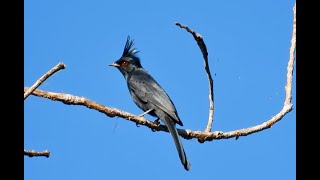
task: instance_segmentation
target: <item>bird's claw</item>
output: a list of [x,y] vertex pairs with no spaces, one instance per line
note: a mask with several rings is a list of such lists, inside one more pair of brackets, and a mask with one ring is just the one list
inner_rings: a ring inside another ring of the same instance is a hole
[[[159,120],[161,119],[157,118],[155,121],[154,119],[154,123],[158,124],[156,125],[159,126],[160,125],[160,121]],[[151,129],[154,133],[156,130],[152,128]]]
[[161,123],[159,122],[160,120],[158,117],[155,121],[154,119],[154,123],[156,123],[158,125]]

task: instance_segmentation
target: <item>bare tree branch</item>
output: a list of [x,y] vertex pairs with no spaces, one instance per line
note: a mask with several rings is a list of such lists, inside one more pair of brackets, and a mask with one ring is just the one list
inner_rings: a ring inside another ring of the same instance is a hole
[[[167,127],[163,125],[160,125],[152,121],[148,120],[143,117],[137,116],[127,112],[114,108],[107,107],[83,97],[76,96],[68,94],[57,93],[44,91],[40,90],[35,90],[31,93],[36,96],[50,99],[55,101],[59,101],[66,104],[73,105],[82,105],[87,107],[98,111],[105,114],[110,117],[114,117],[117,116],[136,123],[136,124],[140,124],[150,128],[153,130],[160,131],[168,132]],[[208,132],[194,131],[189,130],[177,129],[180,136],[186,139],[190,139],[195,138],[200,142],[211,141],[214,139],[227,139],[242,136],[246,136],[253,133],[258,132],[271,127],[275,123],[283,118],[286,114],[292,110],[292,106],[285,106],[282,111],[273,117],[269,120],[261,124],[256,126],[243,129],[226,132],[217,131],[209,133]],[[30,88],[25,88],[25,91],[29,89]]]
[[192,34],[198,45],[203,55],[205,68],[207,74],[209,85],[209,104],[210,102],[209,111],[209,116],[207,126],[205,130],[203,131],[208,133],[211,132],[213,120],[214,112],[214,98],[213,85],[213,81],[209,67],[208,58],[208,54],[206,46],[201,35],[192,30],[188,27],[177,22],[175,24],[181,28],[185,29],[190,33]]
[[61,69],[65,69],[66,66],[62,63],[60,63],[58,64],[45,74],[36,81],[27,92],[24,93],[24,99],[25,99],[29,96],[31,92],[41,85],[45,80],[56,72],[60,70]]
[[38,156],[44,156],[48,158],[50,156],[50,152],[47,150],[46,150],[42,152],[38,152],[34,150],[29,151],[31,150],[24,150],[24,155],[27,156],[31,157]]
[[286,96],[284,104],[284,106],[292,106],[291,102],[292,96],[292,80],[294,64],[295,57],[296,43],[296,2],[293,9],[293,16],[294,14],[293,23],[293,29],[291,43],[290,51],[290,55],[287,67],[287,83],[285,87],[286,92]]

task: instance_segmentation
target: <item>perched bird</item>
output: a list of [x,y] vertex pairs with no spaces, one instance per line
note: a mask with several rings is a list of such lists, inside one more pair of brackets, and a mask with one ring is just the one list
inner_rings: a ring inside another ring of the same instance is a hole
[[144,111],[144,113],[140,115],[149,114],[161,120],[167,127],[172,136],[177,150],[182,164],[186,170],[189,170],[191,166],[187,158],[176,128],[175,125],[178,124],[183,126],[183,124],[179,117],[176,109],[172,101],[165,91],[155,80],[142,66],[139,58],[136,54],[138,53],[137,49],[133,47],[134,43],[128,35],[124,49],[123,53],[120,59],[109,65],[116,67],[123,75],[127,83],[128,88],[131,96],[133,100],[138,107]]

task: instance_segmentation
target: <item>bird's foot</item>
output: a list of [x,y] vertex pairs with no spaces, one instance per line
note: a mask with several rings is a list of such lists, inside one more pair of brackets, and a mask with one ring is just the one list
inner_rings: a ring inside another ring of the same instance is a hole
[[[160,123],[159,120],[161,119],[157,118],[158,119],[154,120],[154,124],[155,122],[159,127]],[[154,133],[156,130],[152,128],[151,129]]]
[[160,118],[156,118],[158,119],[154,120],[154,124],[155,122],[158,126],[160,124],[159,120],[160,122]]

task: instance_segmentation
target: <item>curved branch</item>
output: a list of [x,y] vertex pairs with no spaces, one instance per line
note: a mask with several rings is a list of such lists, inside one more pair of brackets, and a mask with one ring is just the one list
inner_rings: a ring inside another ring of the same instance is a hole
[[209,116],[207,126],[204,132],[208,132],[207,133],[211,131],[212,127],[214,112],[214,100],[213,85],[213,81],[209,67],[208,58],[208,54],[207,49],[202,37],[199,33],[197,33],[188,27],[177,22],[175,24],[181,28],[185,29],[190,33],[192,34],[198,45],[203,55],[204,60],[205,68],[207,74],[209,85]]

